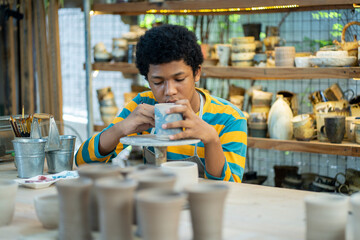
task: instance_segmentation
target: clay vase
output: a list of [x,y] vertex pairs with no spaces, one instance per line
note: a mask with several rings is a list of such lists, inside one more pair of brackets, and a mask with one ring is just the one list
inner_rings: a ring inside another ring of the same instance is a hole
[[190,207],[191,217],[193,232],[193,239],[200,240],[217,240],[222,239],[222,231],[223,221],[224,205],[227,194],[229,190],[228,186],[221,184],[197,184],[199,185],[194,185],[185,189],[188,194],[189,205]]
[[15,207],[15,203],[16,193],[18,188],[18,184],[14,181],[13,180],[9,180],[1,179],[0,182],[0,226],[2,226],[10,224],[13,218]]
[[[89,165],[81,165],[78,171],[80,177],[90,178],[93,182],[93,184],[95,184],[97,180],[106,177],[121,177],[120,170],[120,168],[112,165],[102,164],[93,164]],[[97,199],[96,197],[95,188],[93,187],[91,191],[90,206],[91,204],[90,210],[91,226],[92,230],[96,231],[99,230],[98,209]]]
[[59,222],[59,198],[57,194],[50,194],[52,195],[48,195],[38,196],[34,198],[34,203],[37,217],[38,217],[44,228],[49,229],[54,229],[58,228]]
[[345,133],[345,116],[333,116],[331,117],[326,117],[325,120],[325,129],[326,135],[330,142],[333,143],[341,143],[344,137]]
[[337,195],[323,194],[325,195],[310,195],[305,198],[306,220],[306,239],[309,240],[327,239],[328,240],[345,240],[345,233],[348,211],[348,197],[341,196]]
[[350,200],[352,211],[352,216],[353,220],[351,226],[352,224],[352,231],[350,234],[351,237],[348,239],[359,240],[360,240],[360,228],[358,227],[360,224],[360,193],[356,193],[351,196]]
[[127,240],[132,239],[133,207],[133,202],[134,192],[137,185],[136,181],[130,179],[124,180],[118,177],[110,177],[108,178],[103,178],[98,180],[95,185],[96,192],[99,205],[100,229],[100,237],[104,240]]
[[90,216],[89,214],[90,210],[90,197],[92,185],[92,181],[89,179],[79,177],[81,178],[74,179],[62,180],[55,183],[56,187],[59,194],[59,211],[60,215],[59,222],[59,240],[66,240],[70,239],[79,240],[87,240],[92,239],[91,233]]
[[270,138],[284,140],[291,140],[293,135],[293,126],[291,121],[293,117],[293,114],[291,109],[284,99],[283,99],[280,95],[272,106],[271,106],[268,117],[268,129],[270,137]]
[[142,227],[142,235],[144,240],[179,240],[178,231],[181,210],[185,202],[185,195],[180,193],[174,192],[170,190],[156,189],[141,190],[136,196],[136,202],[138,213],[138,220]]

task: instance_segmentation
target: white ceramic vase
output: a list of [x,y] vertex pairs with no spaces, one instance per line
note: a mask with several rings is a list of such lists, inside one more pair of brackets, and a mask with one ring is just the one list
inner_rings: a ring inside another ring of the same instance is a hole
[[268,127],[270,138],[284,140],[291,140],[293,135],[293,127],[292,122],[293,114],[291,109],[287,103],[282,97],[278,97],[277,99],[271,107],[269,112],[268,121]]

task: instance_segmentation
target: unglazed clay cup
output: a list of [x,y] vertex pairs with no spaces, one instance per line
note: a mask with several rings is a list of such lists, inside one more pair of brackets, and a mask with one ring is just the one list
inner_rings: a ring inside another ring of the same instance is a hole
[[200,240],[217,240],[222,239],[222,230],[223,222],[224,206],[226,197],[229,190],[229,187],[223,184],[206,183],[204,184],[199,184],[188,187],[186,187],[184,191],[188,193],[188,197],[191,215],[191,218],[193,230],[193,239]]
[[198,168],[197,164],[193,162],[181,161],[171,161],[160,164],[162,165],[160,166],[165,170],[173,173],[176,174],[176,180],[174,188],[175,191],[181,191],[185,188],[184,187],[198,183]]
[[93,184],[91,180],[87,178],[80,177],[76,179],[67,179],[61,180],[55,183],[59,196],[59,234],[58,239],[61,240],[77,239],[78,240],[87,240],[92,239],[91,232],[90,204],[91,189]]
[[[92,164],[88,165],[84,165],[80,166],[79,171],[78,169],[79,176],[84,178],[88,178],[92,180],[93,184],[95,184],[97,180],[107,177],[122,177],[121,173],[120,172],[120,167],[108,164]],[[91,204],[90,210],[90,214],[92,230],[96,231],[99,230],[98,207],[97,199],[94,186],[92,186],[91,191],[90,206]]]
[[136,196],[136,202],[138,214],[138,220],[142,228],[142,239],[147,240],[178,240],[179,238],[178,233],[180,214],[186,198],[184,194],[168,190],[156,189],[141,190]]
[[350,199],[352,215],[352,219],[351,226],[353,226],[349,229],[351,230],[350,235],[351,235],[349,239],[358,240],[360,240],[360,228],[357,226],[360,226],[360,192],[353,194]]
[[37,217],[42,224],[44,228],[49,229],[55,229],[58,227],[59,223],[59,204],[58,195],[56,194],[52,194],[50,195],[46,195],[38,196],[34,198],[34,203]]
[[101,239],[112,240],[125,240],[132,239],[133,233],[132,234],[133,212],[133,201],[135,189],[137,186],[137,182],[132,179],[128,179],[124,180],[118,177],[109,177],[100,179],[96,182],[95,187],[98,201],[100,224],[100,233]]
[[2,226],[10,224],[13,218],[15,207],[15,203],[16,193],[18,188],[18,184],[14,181],[13,180],[9,180],[1,179],[0,182],[0,226]]
[[310,115],[308,114],[303,114],[295,116],[292,120],[291,119],[293,126],[294,136],[297,140],[304,141],[309,141],[313,138],[315,130],[314,122]]
[[172,103],[161,103],[159,104],[155,104],[155,131],[157,136],[168,136],[176,134],[182,132],[182,129],[180,128],[163,129],[162,126],[164,124],[170,123],[183,120],[183,116],[179,113],[175,113],[167,114],[166,111],[171,108],[176,106],[180,106],[181,105],[176,105]]
[[349,198],[348,197],[332,194],[320,194],[316,195],[312,195],[305,197],[306,221],[306,240],[317,240],[321,239],[334,240],[345,240],[346,222],[347,224]]

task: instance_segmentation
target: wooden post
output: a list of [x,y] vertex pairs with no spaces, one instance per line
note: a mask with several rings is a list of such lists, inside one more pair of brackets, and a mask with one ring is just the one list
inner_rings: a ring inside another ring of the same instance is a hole
[[[59,0],[49,0],[48,17],[48,40],[49,52],[50,80],[52,88],[51,87],[52,107],[52,111],[54,116],[57,121],[64,122],[62,117],[63,113],[62,108],[62,86],[61,67],[60,52],[59,31],[58,14],[59,4]],[[59,127],[60,132],[64,132],[63,131],[62,127]]]
[[[7,22],[7,57],[8,65],[7,63],[8,69],[8,79],[10,83],[10,97],[11,107],[10,114],[15,115],[18,113],[18,106],[16,86],[17,86],[16,82],[15,63],[15,56],[14,35],[14,24],[13,17],[9,17],[8,21]],[[10,6],[13,6],[12,1],[10,1]]]
[[34,86],[33,57],[33,45],[32,22],[32,0],[21,0],[20,5],[20,11],[24,16],[23,20],[20,21],[20,60],[21,82],[21,107],[23,104],[26,113],[35,113],[35,103],[34,103],[36,95]]
[[40,112],[49,113],[53,113],[51,108],[52,104],[52,99],[50,95],[50,89],[52,88],[51,81],[49,83],[49,71],[48,52],[46,32],[46,23],[44,1],[42,0],[33,0],[33,7],[35,34],[36,63],[37,74],[38,78],[38,85],[40,100]]

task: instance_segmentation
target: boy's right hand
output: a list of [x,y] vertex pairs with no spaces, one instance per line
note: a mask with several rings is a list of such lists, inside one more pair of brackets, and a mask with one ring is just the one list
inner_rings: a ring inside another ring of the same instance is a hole
[[121,128],[123,134],[128,135],[135,133],[140,133],[150,128],[155,126],[154,106],[147,104],[144,103],[140,104],[131,112],[129,116],[119,123],[121,125],[122,130]]

